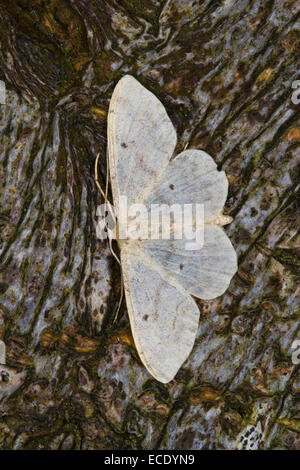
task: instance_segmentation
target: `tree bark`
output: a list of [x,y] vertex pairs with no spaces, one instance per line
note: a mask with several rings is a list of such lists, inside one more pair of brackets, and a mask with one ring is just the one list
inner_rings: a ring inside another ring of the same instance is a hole
[[[300,449],[300,386],[299,366],[293,362],[293,342],[299,338],[299,303],[295,294],[299,277],[299,239],[297,235],[297,194],[300,132],[299,105],[293,99],[293,83],[299,76],[299,2],[295,0],[190,1],[186,0],[151,1],[59,0],[0,0],[0,78],[6,85],[6,104],[0,104],[0,338],[6,346],[6,364],[0,367],[0,449]],[[239,269],[226,294],[212,301],[198,301],[201,314],[198,336],[191,355],[172,382],[164,386],[151,378],[141,363],[132,340],[125,302],[115,324],[114,317],[120,294],[120,269],[105,243],[96,239],[96,209],[101,200],[94,181],[94,161],[99,151],[102,182],[106,179],[106,115],[113,87],[126,72],[133,75],[162,101],[178,133],[178,152],[186,147],[206,150],[226,173],[230,183],[226,212],[235,220],[225,229],[239,255]]]

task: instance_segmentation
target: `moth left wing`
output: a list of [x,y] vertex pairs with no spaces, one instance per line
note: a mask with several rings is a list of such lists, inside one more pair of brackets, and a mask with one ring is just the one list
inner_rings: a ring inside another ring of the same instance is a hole
[[147,255],[138,249],[135,243],[131,246],[126,244],[121,251],[121,257],[126,299],[127,306],[134,340],[140,357],[145,366],[154,377],[161,382],[166,383],[173,379],[177,372],[192,350],[198,328],[199,310],[195,302],[185,290],[173,277],[169,277],[167,273],[159,268]]
[[174,151],[177,139],[175,130],[164,107],[155,95],[145,88],[133,76],[125,75],[118,83],[115,88],[110,103],[108,118],[108,139],[109,159],[111,182],[114,202],[114,206],[118,209],[119,196],[126,196],[128,205],[144,202],[146,196],[165,170]]

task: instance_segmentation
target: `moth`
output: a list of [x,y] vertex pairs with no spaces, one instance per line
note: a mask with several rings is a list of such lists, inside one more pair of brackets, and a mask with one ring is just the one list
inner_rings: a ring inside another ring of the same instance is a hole
[[110,103],[108,115],[108,160],[113,202],[118,220],[120,196],[127,196],[127,204],[143,204],[148,207],[152,204],[177,204],[200,203],[204,205],[204,244],[201,249],[186,250],[186,239],[138,239],[129,237],[120,239],[116,236],[119,245],[121,266],[127,307],[134,341],[141,360],[152,376],[160,382],[166,383],[172,380],[192,350],[197,333],[200,311],[193,297],[207,300],[223,295],[237,269],[237,258],[234,248],[221,226],[231,222],[231,218],[222,214],[228,191],[228,182],[224,171],[218,171],[214,161],[206,152],[193,149],[183,151],[172,159],[177,141],[176,132],[164,107],[154,94],[141,85],[133,76],[125,75],[116,85]]

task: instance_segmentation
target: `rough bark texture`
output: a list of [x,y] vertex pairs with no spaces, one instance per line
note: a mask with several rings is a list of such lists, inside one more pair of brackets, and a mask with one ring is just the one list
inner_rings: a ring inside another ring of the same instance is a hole
[[[0,396],[0,449],[177,449],[300,448],[300,368],[292,363],[292,342],[299,338],[300,325],[296,289],[299,278],[299,241],[296,237],[297,208],[296,203],[300,136],[299,105],[292,104],[292,82],[299,77],[299,2],[295,0],[203,0],[122,0],[0,0],[0,78],[7,86],[7,105],[0,105],[1,206],[0,211],[0,337],[7,346],[7,366],[1,367]],[[179,134],[178,152],[186,146],[206,150],[229,176],[230,188],[227,211],[235,220],[226,230],[239,254],[239,270],[225,295],[210,302],[199,301],[201,317],[195,348],[174,381],[164,386],[150,377],[140,362],[133,344],[125,304],[116,323],[112,323],[120,291],[120,271],[106,244],[95,237],[96,208],[100,200],[93,178],[93,167],[97,151],[102,154],[102,175],[105,179],[106,113],[114,84],[128,71],[162,100]]]

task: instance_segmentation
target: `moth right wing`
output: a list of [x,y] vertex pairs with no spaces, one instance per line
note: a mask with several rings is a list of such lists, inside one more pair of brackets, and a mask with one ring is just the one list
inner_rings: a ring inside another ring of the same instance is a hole
[[180,284],[162,270],[158,269],[157,265],[135,245],[125,245],[121,251],[122,268],[124,281],[126,300],[134,341],[140,357],[145,366],[154,377],[161,382],[166,383],[173,379],[179,369],[191,352],[197,332],[200,312],[195,302]]
[[224,171],[218,171],[216,163],[206,152],[191,149],[181,153],[171,160],[161,179],[154,188],[146,203],[149,209],[152,204],[165,204],[169,205],[178,204],[183,208],[183,204],[202,204],[204,208],[204,244],[202,248],[193,250],[186,249],[188,241],[184,235],[184,230],[182,225],[182,239],[174,240],[144,240],[141,248],[160,266],[167,271],[169,275],[175,278],[190,294],[202,299],[208,300],[219,296],[223,294],[237,270],[237,255],[231,243],[224,230],[217,224],[222,220],[226,219],[222,214],[228,191],[228,182]]
[[173,277],[184,287],[186,291],[198,298],[205,300],[209,300],[217,297],[223,294],[228,287],[232,278],[237,270],[237,258],[236,253],[229,239],[223,229],[217,225],[206,224],[204,227],[204,244],[202,248],[189,250],[186,249],[187,240],[144,240],[141,247],[141,251],[143,251],[152,258],[153,262],[158,264],[163,269],[167,271],[168,275]]
[[110,102],[108,118],[108,141],[110,173],[114,203],[118,212],[119,195],[126,196],[128,205],[143,202],[147,193],[151,192],[151,189],[160,178],[167,166],[176,146],[176,132],[170,120],[164,107],[154,94],[141,85],[135,78],[126,74],[118,83],[115,88]]
[[228,182],[224,171],[218,171],[217,166],[212,157],[205,152],[195,149],[191,149],[182,152],[170,161],[166,169],[161,178],[153,189],[146,202],[148,207],[152,204],[194,204],[196,203],[204,205],[204,221],[212,223],[221,215],[226,201],[228,190]]

